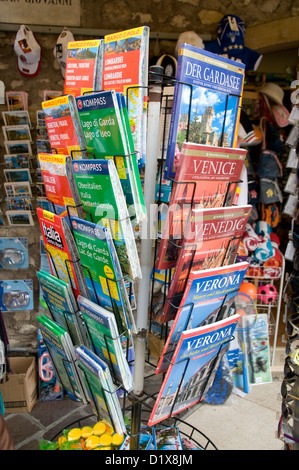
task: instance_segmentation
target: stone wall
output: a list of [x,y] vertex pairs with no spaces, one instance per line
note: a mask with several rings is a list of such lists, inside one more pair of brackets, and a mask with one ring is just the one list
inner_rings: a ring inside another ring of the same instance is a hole
[[[237,14],[249,25],[260,24],[264,21],[270,21],[298,15],[299,6],[297,0],[286,0],[282,3],[278,0],[271,0],[261,3],[256,0],[242,0],[238,2],[232,2],[228,0],[179,0],[146,0],[139,2],[132,0],[103,0],[99,3],[95,0],[82,0],[82,10],[81,27],[91,29],[105,29],[116,31],[143,25],[148,25],[152,31],[176,34],[188,30],[193,30],[199,34],[209,34],[215,37],[218,21],[226,14],[230,13]],[[28,108],[34,129],[36,125],[36,111],[40,109],[44,90],[63,90],[63,80],[58,63],[54,60],[53,51],[58,35],[35,33],[43,51],[42,63],[39,75],[34,78],[23,77],[19,72],[17,66],[17,59],[13,49],[15,32],[6,32],[0,31],[0,80],[4,83],[6,91],[22,90],[27,92],[29,100]],[[37,348],[36,317],[40,311],[38,295],[39,289],[36,273],[40,267],[40,256],[39,245],[40,231],[37,219],[34,214],[35,226],[30,228],[14,228],[7,226],[5,215],[6,206],[3,200],[4,195],[3,184],[0,189],[2,215],[5,225],[0,227],[0,237],[20,236],[27,237],[29,242],[29,268],[21,271],[1,270],[0,275],[0,280],[13,279],[33,279],[34,285],[34,310],[30,311],[8,312],[3,313],[10,343],[12,349],[24,348],[28,350],[33,350]],[[176,41],[167,39],[150,41],[150,56],[157,55],[164,53],[173,53]],[[3,169],[3,161],[4,149],[2,132],[0,132],[0,162]],[[8,110],[6,105],[0,104],[0,116],[2,125],[2,111]],[[36,131],[32,129],[33,143],[33,152],[35,152]],[[86,39],[86,37],[76,35],[75,40]],[[37,195],[36,189],[33,184],[33,195]],[[1,170],[0,176],[2,183],[4,178]]]

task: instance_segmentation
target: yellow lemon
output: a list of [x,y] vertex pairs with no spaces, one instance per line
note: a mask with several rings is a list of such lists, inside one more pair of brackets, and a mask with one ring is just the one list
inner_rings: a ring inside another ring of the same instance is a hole
[[102,446],[97,449],[98,450],[111,450],[111,446]]
[[90,435],[85,441],[85,446],[87,450],[90,450],[96,448],[100,443],[100,439],[99,437],[95,435]]
[[90,436],[92,435],[93,431],[92,427],[88,426],[84,426],[82,429],[82,437],[85,439]]
[[106,430],[106,426],[104,422],[100,421],[95,424],[93,428],[93,434],[98,435],[102,435]]
[[110,446],[112,442],[112,438],[110,434],[106,433],[105,433],[101,435],[99,439],[100,439],[100,442],[101,446]]
[[114,435],[113,433],[112,440],[112,445],[118,446],[121,445],[124,439],[124,436],[122,436],[117,433],[115,433]]
[[82,432],[80,428],[74,428],[70,430],[68,434],[68,439],[69,441],[74,440],[76,440],[80,438]]

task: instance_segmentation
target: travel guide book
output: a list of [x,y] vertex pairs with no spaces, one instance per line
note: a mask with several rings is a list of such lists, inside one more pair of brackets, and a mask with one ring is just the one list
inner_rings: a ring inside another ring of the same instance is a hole
[[202,400],[212,384],[221,359],[227,348],[234,332],[240,316],[236,314],[228,318],[212,324],[193,329],[186,330],[182,333],[175,350],[170,364],[166,373],[154,406],[148,422],[148,426],[153,426],[169,417],[181,412],[189,408]]
[[188,142],[184,142],[182,148],[169,203],[172,204],[197,204],[201,207],[220,207],[236,204],[235,198],[234,198],[237,186],[240,181],[240,177],[247,151],[246,149],[211,146]]
[[130,219],[119,177],[113,160],[100,160],[89,160],[73,161],[73,173],[85,214],[85,219],[90,221],[107,227],[111,232],[115,245],[123,275],[133,279],[136,277],[141,278],[142,275],[140,265],[133,228]]
[[71,214],[83,218],[84,216],[81,200],[78,191],[77,186],[74,179],[72,167],[72,157],[65,155],[45,154],[39,153],[38,157],[47,198],[54,206],[55,213],[66,215]]
[[44,301],[49,312],[49,317],[55,321],[69,333],[74,345],[87,344],[87,337],[83,323],[79,317],[78,308],[72,291],[68,283],[40,269],[37,273],[43,301]]
[[89,296],[92,301],[114,313],[120,335],[121,333],[130,338],[130,332],[135,332],[136,328],[124,280],[115,248],[109,229],[99,224],[95,224],[75,217],[71,217],[71,227],[78,249],[79,255],[84,273],[85,279],[89,292]]
[[75,352],[81,377],[85,384],[88,398],[93,410],[95,416],[101,420],[106,420],[108,424],[112,427],[114,431],[121,435],[125,433],[126,429],[122,412],[118,398],[116,394],[116,388],[112,380],[107,364],[103,361],[89,349],[83,346],[75,348]]
[[74,97],[71,95],[66,95],[42,102],[42,106],[45,117],[45,121],[52,152],[53,153],[68,155],[72,155],[72,158],[79,159],[86,156],[85,151],[85,143],[82,131],[80,126],[77,109]]
[[67,222],[63,217],[38,207],[36,209],[39,222],[51,270],[51,274],[61,279],[70,284],[76,298],[80,294],[89,297],[88,291],[80,261],[78,250]]
[[67,393],[73,400],[86,402],[85,389],[80,379],[76,362],[75,350],[68,333],[60,326],[55,322],[43,315],[37,317],[43,340],[46,346],[50,356],[52,364],[55,370],[57,378]]
[[75,41],[70,41],[67,46],[67,54],[64,87],[64,95],[70,94],[74,96],[82,95],[86,92],[102,90],[102,65],[103,43],[103,39],[89,39],[91,40]]
[[172,189],[168,208],[162,234],[162,241],[159,246],[156,267],[162,269],[174,267],[177,258],[173,254],[175,249],[174,242],[178,243],[183,237],[186,225],[192,208],[212,208],[230,206],[236,203],[236,192],[244,162],[246,151],[239,149],[216,147],[185,142],[183,145],[181,155]]
[[168,142],[165,169],[165,177],[174,178],[180,155],[181,147],[184,141],[223,147],[236,147],[238,132],[240,109],[245,72],[244,64],[212,53],[208,51],[183,43],[179,51],[177,71]]
[[[245,262],[241,262],[230,265],[199,271],[191,270],[183,296],[179,305],[163,350],[157,366],[156,373],[164,372],[168,367],[178,341],[183,331],[195,328],[221,320],[234,312],[235,308],[231,313],[231,307],[235,296],[246,273],[249,263]],[[169,321],[168,317],[162,314],[161,322]]]
[[76,100],[79,118],[85,141],[86,148],[90,158],[97,159],[106,159],[110,158],[114,160],[121,183],[126,200],[127,205],[130,210],[130,216],[134,216],[138,223],[143,216],[141,204],[144,204],[140,191],[140,178],[135,153],[131,153],[126,129],[124,119],[124,110],[120,111],[119,102],[115,90],[108,90],[77,97]]
[[91,349],[108,365],[112,377],[125,387],[126,391],[131,392],[133,385],[133,377],[127,360],[125,356],[126,352],[122,346],[123,342],[118,330],[114,314],[110,311],[81,296],[77,299],[79,308],[86,326],[87,331],[91,342]]
[[126,97],[126,101],[135,150],[139,164],[144,166],[146,158],[146,142],[148,79],[149,43],[149,28],[144,26],[106,35],[104,37],[103,72],[102,89],[107,90],[113,89],[117,92],[123,92]]
[[176,309],[180,302],[186,286],[189,274],[191,270],[204,270],[229,265],[234,263],[242,236],[251,211],[252,205],[245,205],[243,206],[232,206],[220,208],[204,209],[192,209],[190,217],[186,229],[183,240],[180,245],[173,245],[176,249],[177,259],[163,311],[163,315],[175,317]]

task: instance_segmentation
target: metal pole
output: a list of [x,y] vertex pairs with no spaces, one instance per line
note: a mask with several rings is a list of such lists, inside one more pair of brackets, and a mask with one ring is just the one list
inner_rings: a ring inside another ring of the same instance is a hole
[[152,215],[156,209],[155,204],[155,191],[158,162],[159,138],[159,127],[161,103],[162,85],[162,78],[163,68],[159,66],[151,66],[149,73],[149,84],[148,117],[146,155],[146,160],[144,180],[144,200],[147,214],[146,220],[142,222],[140,260],[142,272],[142,277],[138,284],[137,309],[136,323],[137,333],[134,338],[135,359],[134,362],[134,388],[133,393],[138,396],[143,394],[144,380],[144,369],[145,365],[148,315],[148,310],[150,294],[150,276],[152,268],[152,250],[153,244]]

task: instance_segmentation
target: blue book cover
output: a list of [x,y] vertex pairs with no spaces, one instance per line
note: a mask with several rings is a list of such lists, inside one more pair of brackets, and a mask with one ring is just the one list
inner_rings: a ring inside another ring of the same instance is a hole
[[176,79],[165,168],[165,176],[174,179],[180,155],[180,151],[184,141],[223,147],[235,147],[238,131],[240,104],[243,88],[245,69],[245,65],[240,63],[187,44],[182,44],[179,53]]
[[235,330],[238,321],[240,317],[237,313],[228,318],[212,324],[193,329],[187,330],[182,333],[165,376],[154,406],[148,422],[149,427],[165,419],[191,407],[203,399],[206,393],[212,384],[217,370],[222,357],[225,352]]
[[189,275],[188,281],[169,334],[157,367],[156,373],[164,372],[168,367],[181,334],[184,330],[196,328],[222,319],[230,314],[230,307],[238,290],[247,270],[249,263],[244,262],[234,264],[205,270],[197,271],[192,270]]

